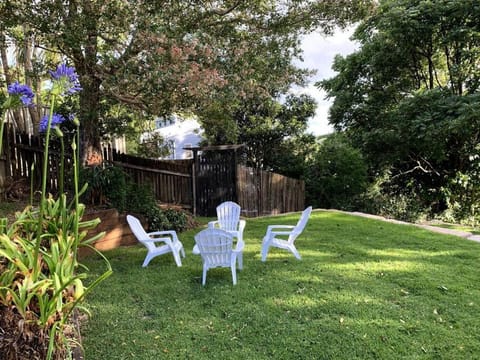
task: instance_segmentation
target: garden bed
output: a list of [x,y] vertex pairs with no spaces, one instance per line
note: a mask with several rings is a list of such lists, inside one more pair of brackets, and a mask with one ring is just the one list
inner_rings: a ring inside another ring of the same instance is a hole
[[[84,221],[92,220],[96,218],[99,218],[101,222],[95,229],[90,230],[88,236],[93,236],[101,232],[106,232],[105,236],[98,240],[92,244],[97,250],[102,251],[111,250],[121,246],[131,246],[137,244],[137,240],[131,231],[126,220],[126,213],[120,213],[115,209],[106,209],[104,210],[91,210],[84,215],[82,219]],[[92,253],[93,251],[85,247],[81,249],[80,254],[82,256]]]

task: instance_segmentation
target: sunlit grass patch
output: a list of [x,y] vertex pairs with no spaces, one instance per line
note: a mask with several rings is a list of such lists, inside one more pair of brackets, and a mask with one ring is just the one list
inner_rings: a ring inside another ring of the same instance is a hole
[[[388,359],[475,358],[480,351],[478,335],[480,302],[479,271],[480,244],[455,237],[436,234],[411,226],[392,224],[336,212],[314,211],[304,232],[296,242],[302,258],[300,262],[290,254],[273,248],[264,264],[260,259],[261,241],[268,224],[292,224],[298,219],[299,214],[247,220],[245,235],[244,270],[237,272],[238,284],[233,287],[229,269],[216,269],[209,271],[206,287],[201,286],[201,258],[191,254],[196,230],[179,234],[188,254],[181,268],[176,267],[172,257],[164,256],[154,259],[147,268],[140,267],[146,252],[141,246],[120,249],[106,253],[115,273],[91,296],[87,305],[93,315],[82,331],[87,359],[178,359]],[[87,262],[92,269],[100,271],[100,262],[90,257]]]

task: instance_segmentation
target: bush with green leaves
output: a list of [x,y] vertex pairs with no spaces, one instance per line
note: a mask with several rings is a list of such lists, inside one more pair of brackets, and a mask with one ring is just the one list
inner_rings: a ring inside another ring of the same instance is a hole
[[474,227],[480,222],[480,143],[475,148],[475,152],[469,156],[469,161],[470,165],[468,169],[464,171],[458,171],[455,177],[451,179],[447,186],[442,188],[442,193],[445,195],[448,208],[443,215],[449,214],[452,221],[464,223]]
[[171,228],[179,232],[186,230],[187,226],[187,214],[183,211],[178,209],[172,208],[168,208],[164,210],[163,211],[163,212],[165,216],[168,220],[170,224]]
[[159,208],[159,207],[155,206],[148,209],[145,215],[147,218],[149,231],[153,231],[174,230],[169,221],[164,212]]
[[421,198],[415,191],[415,187],[403,187],[399,186],[392,181],[390,172],[386,171],[381,175],[377,176],[373,182],[369,186],[367,190],[361,195],[360,206],[361,211],[403,221],[414,222],[430,212],[428,208],[422,203]]
[[162,210],[158,205],[151,187],[147,184],[137,184],[131,180],[121,167],[110,165],[90,167],[83,169],[83,181],[89,184],[89,188],[83,196],[84,199],[94,205],[106,205],[116,209],[121,212],[128,212],[145,216],[148,223],[148,228],[150,231],[173,230],[180,232],[186,229],[187,225],[187,216],[184,211],[171,208]]
[[127,185],[127,200],[128,206],[126,211],[139,214],[147,215],[153,209],[158,208],[154,193],[153,192],[151,186],[144,184],[138,184],[130,180]]
[[93,205],[106,205],[117,209],[121,212],[125,210],[127,205],[127,178],[125,173],[122,168],[109,164],[104,164],[99,166],[94,166],[84,167],[81,171],[81,182],[89,185],[86,192],[82,195],[82,200]]
[[305,176],[307,202],[315,207],[328,208],[335,208],[345,210],[354,210],[358,205],[359,197],[367,189],[367,167],[360,152],[351,146],[342,134],[334,134],[325,139],[321,144],[320,148],[311,161],[307,164]]

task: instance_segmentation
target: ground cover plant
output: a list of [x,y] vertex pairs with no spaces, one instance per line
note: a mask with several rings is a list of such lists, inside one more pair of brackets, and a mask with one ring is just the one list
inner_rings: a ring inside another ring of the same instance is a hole
[[[106,253],[115,272],[87,299],[91,317],[84,325],[82,335],[87,359],[157,359],[161,358],[208,359],[442,359],[475,358],[480,351],[480,342],[478,338],[480,302],[479,277],[480,244],[457,237],[438,234],[412,226],[395,224],[353,216],[338,212],[314,211],[304,233],[297,241],[302,261],[278,249],[271,249],[266,263],[260,262],[260,244],[267,224],[295,223],[299,214],[253,219],[248,219],[245,234],[244,270],[238,272],[238,284],[233,286],[228,268],[209,270],[206,287],[201,286],[201,259],[191,254],[195,230],[179,234],[188,254],[181,268],[177,268],[171,256],[156,257],[147,268],[140,268],[146,251],[139,245]],[[92,257],[85,260],[91,270],[101,272],[103,262]]]

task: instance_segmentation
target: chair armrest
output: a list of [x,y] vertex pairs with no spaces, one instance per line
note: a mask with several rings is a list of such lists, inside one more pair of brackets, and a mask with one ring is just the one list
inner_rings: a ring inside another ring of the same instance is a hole
[[290,231],[271,231],[270,234],[275,235],[273,236],[278,235],[290,235],[293,233]]
[[233,252],[239,253],[243,251],[244,247],[245,244],[244,244],[243,240],[238,240],[234,251],[233,249]]
[[244,230],[246,225],[246,220],[240,220],[239,223],[239,233],[243,233]]
[[173,230],[167,230],[165,231],[157,231],[146,233],[150,236],[161,236],[165,235],[176,236],[176,232]]
[[[173,240],[174,242],[179,241],[176,232],[173,230],[167,230],[163,231],[160,231],[150,232],[146,234],[150,237],[150,239],[158,241],[164,241],[168,242]],[[166,236],[171,236],[169,237],[164,237]],[[165,240],[168,239],[168,241]]]
[[273,229],[292,229],[296,226],[290,225],[269,225],[267,228],[267,232],[274,231],[276,231]]
[[213,229],[219,226],[217,226],[219,223],[219,221],[211,221],[209,222],[208,223],[208,228],[212,228]]
[[158,237],[152,238],[152,237],[147,239],[143,239],[140,241],[147,243],[152,243],[163,242],[170,245],[171,243],[172,245],[172,239],[169,237]]
[[[270,225],[267,227],[267,231],[265,237],[266,238],[270,238],[275,236],[276,235],[290,235],[292,230],[296,227],[292,225]],[[280,230],[291,230],[289,231],[278,231]]]

